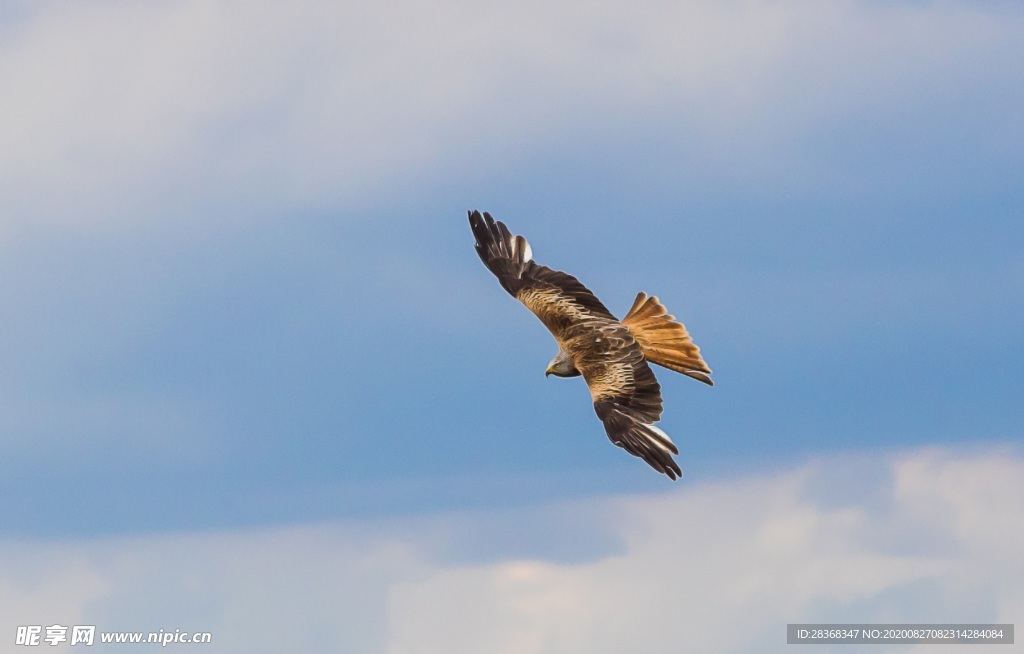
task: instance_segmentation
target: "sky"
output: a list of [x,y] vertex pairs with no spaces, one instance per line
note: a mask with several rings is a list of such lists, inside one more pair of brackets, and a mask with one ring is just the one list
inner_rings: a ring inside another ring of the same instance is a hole
[[[1013,544],[1024,541],[1024,184],[1024,8],[1012,2],[739,1],[462,3],[120,2],[9,2],[0,9],[0,519],[0,640],[12,648],[17,625],[96,624],[98,631],[210,631],[217,652],[276,652],[299,646],[320,651],[409,652],[782,651],[788,622],[1024,622],[1024,571]],[[541,324],[501,289],[476,256],[465,212],[486,210],[529,239],[537,262],[574,274],[620,316],[639,290],[657,295],[688,328],[714,372],[714,389],[661,369],[665,429],[679,446],[683,479],[671,482],[607,441],[582,381],[543,377],[556,346]]]

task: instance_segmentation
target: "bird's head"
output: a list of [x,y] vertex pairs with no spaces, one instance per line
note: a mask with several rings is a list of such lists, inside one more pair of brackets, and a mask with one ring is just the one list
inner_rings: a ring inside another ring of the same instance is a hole
[[571,377],[580,376],[581,373],[576,368],[571,358],[562,350],[559,351],[555,358],[549,363],[545,372],[545,376],[554,375],[560,377]]

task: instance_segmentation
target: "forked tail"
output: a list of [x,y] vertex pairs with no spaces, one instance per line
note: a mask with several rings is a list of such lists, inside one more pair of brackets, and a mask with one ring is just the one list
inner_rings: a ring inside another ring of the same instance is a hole
[[712,372],[701,357],[699,348],[694,344],[684,325],[676,321],[675,317],[669,314],[666,309],[655,296],[649,297],[640,291],[632,307],[622,321],[628,328],[640,346],[644,356],[649,362],[657,364],[701,381],[709,385],[714,385],[709,376]]

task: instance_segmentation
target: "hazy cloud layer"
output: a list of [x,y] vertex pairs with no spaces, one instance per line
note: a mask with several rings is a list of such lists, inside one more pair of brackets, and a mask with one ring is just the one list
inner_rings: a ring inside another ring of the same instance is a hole
[[[208,203],[256,213],[284,209],[364,205],[402,185],[420,186],[487,168],[506,169],[556,143],[564,149],[619,142],[655,128],[658,142],[686,149],[698,175],[771,193],[817,183],[855,195],[881,183],[920,183],[906,166],[917,161],[917,175],[963,169],[957,157],[982,145],[987,161],[1017,160],[1022,133],[1018,111],[1020,92],[1001,83],[1022,73],[1019,43],[1021,12],[997,3],[752,2],[522,3],[469,6],[459,2],[402,2],[381,6],[312,2],[179,1],[137,3],[24,3],[6,18],[0,50],[0,183],[5,199],[4,227],[36,219],[66,224],[168,220]],[[856,146],[874,142],[881,133],[902,146],[877,175]],[[942,165],[926,155],[943,129],[954,128],[941,146],[948,157]],[[836,145],[853,146],[852,159],[837,167],[831,152]]]
[[[0,549],[0,633],[12,639],[16,624],[96,624],[100,630],[166,630],[211,631],[218,652],[277,652],[287,649],[404,653],[676,652],[681,651],[752,652],[783,651],[786,622],[1019,622],[1024,610],[1024,569],[1019,554],[1024,518],[1024,460],[1012,451],[973,452],[935,449],[896,454],[866,453],[827,458],[791,470],[681,488],[668,494],[596,499],[521,510],[442,515],[414,520],[346,522],[231,533],[185,534],[87,541],[6,543]],[[525,557],[522,543],[545,542]]]

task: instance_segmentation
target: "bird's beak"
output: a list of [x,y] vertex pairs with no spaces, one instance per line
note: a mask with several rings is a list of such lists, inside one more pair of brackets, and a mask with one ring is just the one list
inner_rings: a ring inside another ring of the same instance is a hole
[[548,366],[548,367],[545,372],[545,377],[549,377],[552,373],[553,372],[551,366]]

